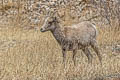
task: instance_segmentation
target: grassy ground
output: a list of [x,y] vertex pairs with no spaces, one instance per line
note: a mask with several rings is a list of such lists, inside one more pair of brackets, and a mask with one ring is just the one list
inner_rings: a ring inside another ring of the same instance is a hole
[[[72,58],[72,53],[68,51],[66,63],[66,67],[63,66],[62,61],[62,55],[60,47],[53,37],[50,33],[51,32],[41,33],[38,29],[38,31],[33,29],[29,30],[24,30],[21,28],[16,27],[12,28],[8,27],[10,28],[0,28],[0,80],[119,80],[120,78],[118,79],[120,71],[120,57],[119,53],[116,53],[112,52],[111,47],[110,45],[115,43],[116,45],[119,40],[120,42],[120,32],[111,31],[108,29],[99,29],[99,34],[98,39],[97,37],[100,46],[101,54],[103,58],[102,62],[102,66],[101,66],[95,53],[91,50],[94,57],[92,64],[88,64],[87,59],[87,57],[81,52],[83,51],[78,51],[78,53],[76,56],[76,61],[77,65],[75,66],[73,65]],[[112,55],[115,54],[117,55]]]
[[[102,61],[102,66],[101,66],[95,53],[91,50],[92,53],[94,58],[92,64],[88,64],[87,57],[81,52],[83,51],[78,51],[77,55],[76,56],[76,61],[77,65],[75,66],[73,65],[72,58],[72,53],[70,52],[67,53],[66,66],[66,67],[63,66],[62,61],[63,60],[61,51],[60,47],[56,41],[53,37],[50,32],[42,33],[38,30],[33,29],[27,30],[29,29],[24,30],[23,28],[17,27],[16,28],[17,23],[13,24],[13,23],[17,21],[15,17],[15,15],[13,15],[12,20],[9,20],[12,26],[9,26],[9,24],[5,25],[0,19],[0,80],[120,80],[120,53],[113,52],[112,49],[114,45],[120,44],[120,31],[115,31],[113,27],[111,28],[98,28],[99,32],[99,34],[97,40],[99,44],[100,48],[100,51],[103,58]],[[68,25],[74,21],[72,19],[71,22],[67,22],[64,24]],[[5,11],[3,10],[9,9],[9,5],[7,9],[6,6],[5,9],[0,8],[1,11]],[[30,23],[26,21],[26,24],[23,20],[23,25]],[[69,20],[70,21],[69,17],[67,20]],[[8,20],[7,18],[6,21]]]

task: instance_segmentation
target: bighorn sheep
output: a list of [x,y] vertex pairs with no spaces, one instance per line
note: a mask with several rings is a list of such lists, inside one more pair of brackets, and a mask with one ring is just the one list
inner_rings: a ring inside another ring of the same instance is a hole
[[82,22],[75,25],[71,26],[62,27],[59,22],[57,16],[51,15],[53,16],[47,16],[43,25],[40,30],[42,32],[50,31],[53,35],[57,41],[60,45],[62,49],[63,58],[63,62],[65,61],[66,55],[66,51],[73,51],[73,56],[72,58],[75,65],[75,56],[77,52],[77,50],[82,49],[83,53],[84,52],[88,59],[88,62],[92,62],[92,57],[93,57],[88,48],[90,45],[93,48],[97,55],[101,63],[101,61],[102,57],[101,57],[97,44],[96,39],[97,33],[96,26],[93,24],[87,21]]

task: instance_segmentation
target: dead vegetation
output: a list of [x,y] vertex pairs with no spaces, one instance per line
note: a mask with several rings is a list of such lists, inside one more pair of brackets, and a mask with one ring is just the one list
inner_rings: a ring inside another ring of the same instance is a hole
[[[72,53],[70,51],[67,55],[67,60],[66,67],[65,69],[62,63],[62,55],[60,46],[57,43],[51,34],[47,33],[43,34],[39,31],[35,31],[34,29],[28,30],[24,30],[21,28],[16,27],[14,28],[7,28],[9,29],[3,28],[1,29],[0,34],[1,38],[0,39],[0,66],[0,72],[1,70],[0,76],[1,80],[14,80],[12,79],[19,80],[28,80],[26,79],[33,80],[42,80],[40,79],[49,80],[69,80],[76,79],[89,80],[94,80],[94,78],[98,77],[102,78],[104,76],[105,79],[106,80],[112,79],[115,77],[112,78],[109,77],[105,78],[105,76],[119,74],[120,70],[120,57],[119,53],[112,52],[112,46],[107,44],[110,43],[116,43],[116,41],[119,41],[119,37],[118,39],[117,36],[109,35],[108,37],[108,34],[107,30],[103,29],[105,30],[104,34],[102,33],[98,36],[98,40],[100,45],[100,50],[103,58],[102,63],[103,65],[101,66],[97,58],[96,57],[95,53],[91,50],[93,55],[93,62],[92,64],[88,64],[87,59],[84,54],[80,50],[76,55],[76,66],[73,65],[71,58]],[[111,42],[107,42],[106,39],[110,41],[109,38],[109,37],[112,37],[116,39],[112,41],[112,39],[110,38],[111,40]],[[120,76],[116,75],[115,78],[119,77]],[[111,34],[115,34],[114,32]]]
[[[67,53],[67,58],[66,67],[65,69],[62,63],[62,55],[60,47],[55,40],[52,35],[48,32],[44,34],[42,34],[39,30],[43,22],[47,6],[41,6],[40,5],[41,9],[37,10],[36,5],[38,4],[36,0],[36,3],[31,3],[31,5],[26,5],[30,7],[29,8],[25,7],[25,9],[20,7],[19,11],[20,11],[18,16],[18,8],[14,9],[15,8],[10,8],[6,10],[5,11],[0,17],[0,80],[119,80],[120,78],[120,53],[115,51],[117,45],[120,45],[120,34],[118,23],[120,23],[110,18],[112,23],[110,28],[110,25],[100,24],[107,21],[103,19],[102,18],[103,22],[101,20],[101,18],[97,18],[91,19],[91,23],[92,22],[96,23],[97,29],[99,30],[99,34],[97,38],[102,56],[103,58],[102,62],[102,66],[100,65],[95,53],[94,53],[92,49],[91,51],[93,55],[93,60],[92,64],[88,64],[86,56],[84,55],[82,51],[78,51],[76,55],[76,66],[73,65],[71,58],[72,53],[70,52]],[[71,11],[69,6],[65,7],[61,6],[64,7],[59,9],[61,20],[63,25],[70,25],[78,22],[85,19],[88,19],[89,16],[85,18],[81,18],[81,20],[74,16],[74,10],[70,13],[70,11]],[[41,0],[42,4],[47,2],[46,0],[45,2]],[[66,4],[68,5],[67,1],[66,3],[61,3],[62,5]],[[81,5],[81,6],[85,4],[85,2],[84,1]],[[34,5],[34,8],[29,6]],[[14,11],[14,14],[11,12],[10,11]],[[80,15],[85,15],[81,13],[80,13]],[[24,6],[22,5],[23,8],[25,5],[24,3]],[[22,0],[21,0],[21,4],[22,4]],[[96,0],[92,0],[90,1],[94,1]],[[73,14],[72,16],[71,14],[72,12]],[[87,11],[84,12],[87,13]],[[114,27],[117,26],[117,28]]]

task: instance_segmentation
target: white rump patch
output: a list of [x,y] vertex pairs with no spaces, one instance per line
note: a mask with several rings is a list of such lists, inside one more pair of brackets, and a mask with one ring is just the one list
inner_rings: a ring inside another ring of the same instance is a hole
[[95,24],[92,24],[94,29],[95,29],[96,33],[97,36],[98,34],[98,32],[96,27]]
[[68,27],[73,28],[78,28],[78,26],[74,24],[74,25]]

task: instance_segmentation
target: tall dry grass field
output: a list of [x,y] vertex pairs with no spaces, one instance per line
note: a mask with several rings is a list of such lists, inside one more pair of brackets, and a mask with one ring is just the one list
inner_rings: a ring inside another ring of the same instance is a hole
[[[76,61],[77,65],[75,67],[72,61],[72,53],[70,52],[67,53],[66,66],[65,68],[63,64],[62,63],[63,58],[62,56],[61,49],[60,47],[50,32],[42,33],[38,30],[32,29],[24,29],[19,27],[17,21],[15,24],[16,18],[14,22],[14,28],[12,22],[9,23],[13,26],[7,25],[0,25],[0,80],[120,80],[120,52],[116,51],[114,46],[118,45],[119,44],[120,46],[120,31],[114,29],[115,25],[111,27],[106,27],[102,28],[98,27],[97,28],[99,32],[97,39],[99,46],[100,51],[103,59],[102,60],[102,65],[100,65],[100,63],[96,55],[92,49],[91,50],[91,51],[93,55],[93,60],[92,64],[88,64],[87,58],[83,53],[83,52],[79,50],[76,56]],[[66,24],[68,23],[69,25],[69,22],[65,22]],[[40,25],[39,28],[41,27]]]
[[118,75],[120,72],[120,53],[118,53],[112,52],[112,48],[111,50],[112,45],[110,44],[117,44],[118,41],[120,41],[120,31],[116,32],[108,29],[107,28],[103,29],[99,29],[99,34],[98,39],[97,37],[100,47],[100,51],[103,58],[102,63],[102,67],[100,64],[97,57],[93,51],[91,50],[93,55],[94,55],[93,63],[88,65],[87,58],[80,50],[77,54],[76,57],[77,66],[74,66],[71,57],[72,52],[68,52],[67,55],[66,67],[63,66],[62,61],[62,55],[60,47],[50,32],[42,33],[39,30],[37,31],[33,29],[29,30],[24,30],[23,28],[15,27],[10,27],[8,28],[1,28],[0,31],[0,80],[95,80],[93,79],[100,80],[95,78],[103,78],[109,75]]

